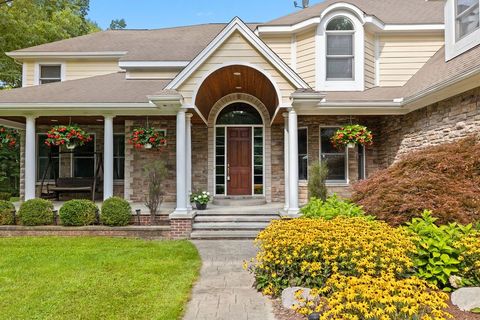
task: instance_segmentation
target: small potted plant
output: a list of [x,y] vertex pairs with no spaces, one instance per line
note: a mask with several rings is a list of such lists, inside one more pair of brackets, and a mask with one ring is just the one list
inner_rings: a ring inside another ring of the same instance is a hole
[[50,147],[55,146],[60,146],[65,145],[67,149],[72,150],[79,146],[82,146],[89,142],[93,139],[88,133],[76,125],[59,125],[51,128],[47,133],[47,139],[45,140],[45,144]]
[[138,128],[133,130],[132,134],[129,140],[130,143],[133,144],[136,149],[141,149],[142,147],[148,150],[150,149],[162,147],[166,145],[167,140],[162,132],[153,128]]
[[201,191],[203,192],[192,193],[190,197],[190,199],[191,203],[195,203],[197,210],[206,210],[207,206],[207,205],[211,199],[210,193],[206,191]]
[[373,141],[373,136],[370,130],[369,130],[364,126],[356,124],[357,125],[348,125],[343,127],[336,131],[331,140],[332,144],[336,147],[340,148],[341,147],[355,148],[356,144],[363,145],[371,145]]
[[0,127],[0,148],[6,147],[10,148],[14,148],[16,145],[17,141],[18,131],[13,129],[2,127]]

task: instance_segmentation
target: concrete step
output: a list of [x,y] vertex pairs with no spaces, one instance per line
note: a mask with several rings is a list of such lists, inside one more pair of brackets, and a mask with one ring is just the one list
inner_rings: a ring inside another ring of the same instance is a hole
[[278,212],[270,210],[236,210],[210,209],[212,210],[196,211],[196,216],[273,216],[279,216]]
[[193,225],[193,230],[262,230],[268,226],[270,222],[203,222],[199,223],[195,222]]
[[280,217],[274,214],[270,215],[263,215],[257,214],[259,215],[204,215],[196,216],[194,221],[195,223],[200,222],[269,222],[272,220],[280,219]]
[[256,206],[263,205],[267,203],[265,197],[235,197],[231,196],[233,197],[215,197],[213,200],[213,204],[219,206],[237,207],[250,206]]
[[212,240],[221,239],[255,239],[259,232],[258,230],[196,230],[191,233],[191,239],[208,239]]

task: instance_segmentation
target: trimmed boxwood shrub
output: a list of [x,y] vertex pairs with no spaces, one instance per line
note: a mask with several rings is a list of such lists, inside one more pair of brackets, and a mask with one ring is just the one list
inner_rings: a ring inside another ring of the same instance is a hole
[[64,226],[83,226],[90,225],[94,223],[96,218],[96,212],[98,209],[94,202],[88,200],[82,199],[77,200],[72,200],[68,201],[63,205],[59,211],[59,215],[61,222]]
[[49,225],[53,223],[53,213],[54,207],[52,202],[48,200],[42,199],[31,199],[21,204],[20,208],[18,212],[18,216],[20,224],[28,226]]
[[378,172],[370,178],[355,185],[352,200],[363,207],[365,211],[393,225],[398,225],[420,216],[424,210],[431,210],[440,224],[455,222],[465,224],[480,221],[480,143],[478,138],[472,136],[455,142],[427,148],[409,154],[405,156],[389,168]]
[[100,219],[103,224],[110,226],[125,226],[130,224],[132,213],[131,207],[129,203],[125,200],[121,198],[117,197],[113,197],[104,201],[102,206]]
[[8,201],[0,200],[0,225],[13,225],[14,223],[13,212],[14,214],[15,209],[14,205],[10,202]]

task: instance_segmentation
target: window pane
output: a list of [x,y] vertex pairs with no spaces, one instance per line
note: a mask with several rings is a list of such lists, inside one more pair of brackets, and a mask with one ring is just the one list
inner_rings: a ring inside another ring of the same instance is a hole
[[306,155],[299,155],[298,166],[299,164],[299,180],[307,180],[308,178],[308,156]]
[[74,161],[74,177],[93,177],[94,175],[94,167],[95,167],[93,158],[75,158]]
[[59,79],[41,79],[40,82],[40,84],[45,84],[52,83],[61,82],[61,80]]
[[298,157],[299,161],[298,165],[299,173],[299,180],[307,180],[308,176],[308,139],[307,134],[308,136],[308,132],[307,128],[303,128],[298,130]]
[[37,151],[38,149],[37,179],[40,180],[42,179],[48,164],[49,153],[52,153],[52,160],[53,164],[50,168],[48,173],[46,177],[47,180],[51,180],[59,176],[59,147],[57,146],[48,147],[45,143],[47,136],[42,134],[43,135],[38,135],[38,142]]
[[353,79],[353,58],[327,58],[327,79]]
[[321,152],[324,153],[345,153],[344,149],[340,149],[334,148],[331,142],[331,139],[335,133],[338,129],[339,128],[321,128]]
[[115,135],[114,136],[114,156],[118,157],[121,156],[123,157],[125,154],[125,137],[126,136],[117,134]]
[[353,34],[328,34],[327,37],[327,55],[353,55]]
[[345,154],[341,154],[335,155],[330,154],[324,155],[322,153],[322,161],[326,161],[327,162],[328,170],[327,180],[342,181],[346,181]]
[[216,194],[223,194],[225,193],[225,189],[224,185],[217,185],[216,188]]
[[61,66],[57,66],[41,66],[41,78],[61,79]]
[[477,0],[457,0],[457,15],[458,15],[465,11],[469,8],[477,4],[478,4],[479,1]]
[[307,129],[305,128],[298,130],[298,153],[301,154],[307,154],[307,148],[308,150],[307,143]]
[[231,124],[262,124],[263,122],[261,117],[257,110],[253,107],[249,105],[242,103],[235,103],[228,106],[221,111],[217,119],[217,124],[222,124],[226,125]]
[[332,20],[328,23],[327,28],[328,31],[332,31],[337,30],[335,31],[344,30],[354,30],[353,23],[347,18],[343,17],[339,17]]
[[464,15],[457,19],[457,38],[459,39],[471,33],[477,29],[478,28],[479,28],[480,23],[479,18],[480,20],[479,11],[479,7],[478,4],[475,8]]
[[114,161],[114,179],[117,180],[124,180],[124,175],[125,159],[123,158],[115,158]]
[[365,179],[365,147],[362,145],[358,145],[358,176],[359,180],[361,180]]

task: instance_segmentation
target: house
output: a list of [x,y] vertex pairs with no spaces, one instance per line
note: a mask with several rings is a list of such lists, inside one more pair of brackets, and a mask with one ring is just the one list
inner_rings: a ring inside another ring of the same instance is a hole
[[[29,199],[40,196],[40,183],[48,161],[49,149],[44,145],[45,134],[52,125],[76,123],[93,135],[93,140],[76,152],[54,156],[52,169],[45,178],[50,184],[54,177],[93,177],[101,153],[104,172],[102,179],[103,199],[116,195],[133,202],[143,202],[147,183],[142,169],[157,159],[166,159],[170,171],[165,186],[165,201],[176,203],[169,219],[188,229],[194,217],[187,198],[192,190],[207,190],[218,199],[240,197],[247,200],[258,199],[267,203],[282,203],[285,214],[295,215],[307,200],[308,167],[318,160],[327,161],[329,166],[328,186],[331,191],[347,195],[353,183],[389,166],[403,154],[424,147],[464,137],[480,130],[480,51],[479,0],[426,1],[422,0],[327,0],[319,4],[263,24],[249,24],[236,17],[229,24],[210,24],[152,30],[111,30],[10,52],[9,56],[23,65],[23,88],[0,92],[0,124],[22,129],[21,176],[22,198]],[[363,124],[374,132],[374,146],[340,149],[333,148],[329,140],[337,128],[352,123]],[[127,141],[136,127],[150,127],[164,130],[168,144],[160,150],[137,150]]]

